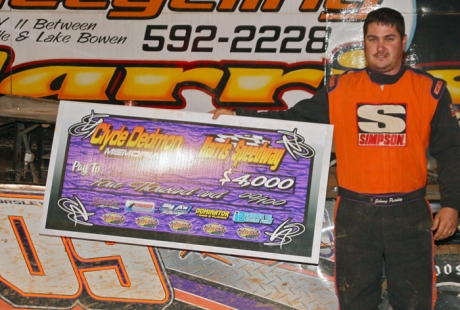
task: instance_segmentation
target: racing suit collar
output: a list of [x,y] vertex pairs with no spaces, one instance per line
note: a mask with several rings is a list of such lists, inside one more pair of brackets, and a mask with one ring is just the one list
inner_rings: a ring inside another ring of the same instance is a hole
[[371,69],[368,67],[366,67],[366,72],[367,70],[368,75],[373,82],[380,84],[392,84],[396,83],[405,72],[406,71],[406,67],[404,61],[398,73],[394,75],[389,75],[380,73]]

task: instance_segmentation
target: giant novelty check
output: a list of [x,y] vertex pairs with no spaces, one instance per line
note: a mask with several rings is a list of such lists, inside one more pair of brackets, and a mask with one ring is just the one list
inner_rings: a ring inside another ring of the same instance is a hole
[[44,212],[40,232],[44,234],[156,246],[309,263],[318,262],[333,126],[327,125],[234,116],[224,116],[212,121],[212,114],[114,105],[61,101],[59,109],[46,188]]

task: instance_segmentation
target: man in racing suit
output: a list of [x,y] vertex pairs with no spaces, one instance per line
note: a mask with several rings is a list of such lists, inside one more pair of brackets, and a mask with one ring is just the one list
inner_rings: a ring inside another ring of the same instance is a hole
[[[288,110],[260,112],[241,109],[234,110],[220,109],[212,111],[214,119],[222,115],[238,115],[333,124],[336,149],[339,195],[335,211],[335,284],[341,310],[376,309],[381,300],[382,261],[385,265],[390,303],[394,309],[432,309],[436,300],[433,261],[433,240],[443,239],[454,234],[458,224],[458,213],[460,206],[460,129],[452,107],[452,101],[445,82],[423,72],[404,66],[404,52],[407,40],[404,28],[404,19],[399,12],[385,7],[369,13],[364,24],[364,49],[368,66],[361,70],[331,77],[326,86],[310,99],[301,101]],[[433,220],[430,208],[425,198],[425,188],[427,181],[427,163],[426,152],[427,148],[437,160],[442,207]]]

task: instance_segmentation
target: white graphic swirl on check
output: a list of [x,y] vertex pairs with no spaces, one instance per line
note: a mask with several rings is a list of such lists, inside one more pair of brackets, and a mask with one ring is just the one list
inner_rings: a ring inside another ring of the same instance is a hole
[[80,199],[74,194],[74,200],[67,198],[62,198],[58,201],[58,205],[63,211],[67,212],[67,217],[77,225],[78,224],[89,226],[92,226],[93,224],[88,222],[90,216],[94,215],[94,213],[88,213]]

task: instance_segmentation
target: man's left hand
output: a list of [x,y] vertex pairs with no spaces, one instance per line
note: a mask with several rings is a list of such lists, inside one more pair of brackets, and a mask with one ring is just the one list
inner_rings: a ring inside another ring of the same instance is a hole
[[452,208],[448,207],[442,207],[436,215],[433,221],[433,225],[431,228],[432,231],[435,231],[434,238],[436,240],[441,240],[451,236],[456,232],[459,222],[459,218],[458,211]]

